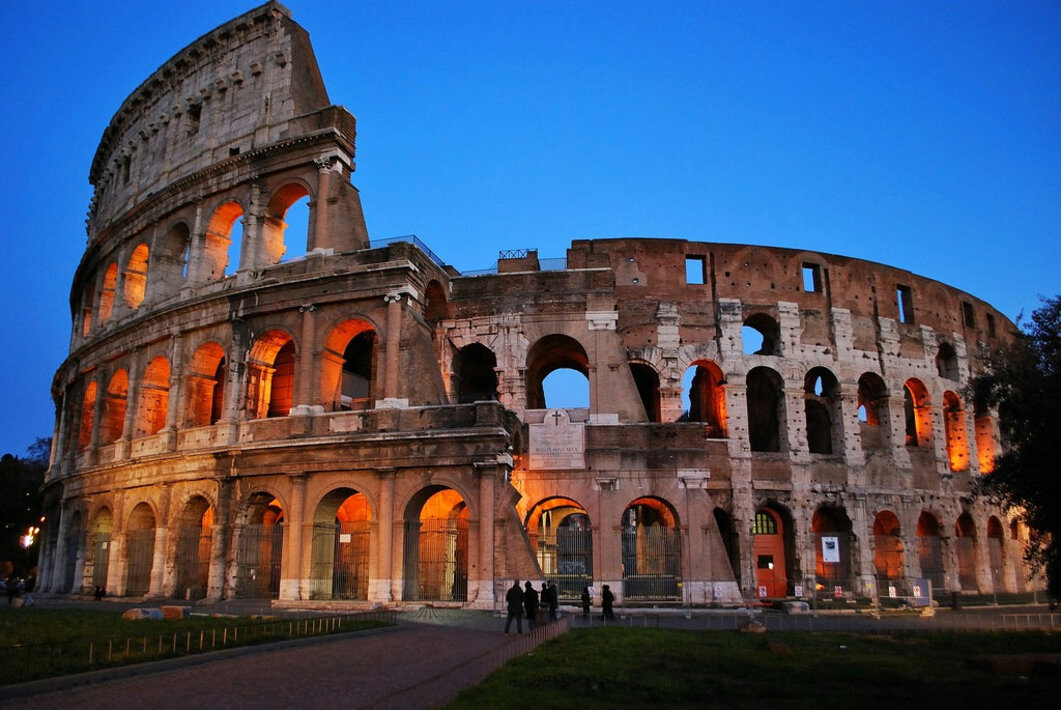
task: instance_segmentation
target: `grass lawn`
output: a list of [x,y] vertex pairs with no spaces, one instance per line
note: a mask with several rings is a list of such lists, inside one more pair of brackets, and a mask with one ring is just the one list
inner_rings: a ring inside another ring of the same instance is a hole
[[123,620],[118,610],[44,609],[0,609],[0,685],[219,649],[273,642],[301,636],[350,631],[388,625],[383,621],[371,618],[341,619],[259,620],[245,617],[231,618],[195,617],[179,620]]
[[1050,707],[1061,697],[1061,674],[1026,678],[993,674],[965,667],[966,659],[982,654],[1061,653],[1061,636],[1040,633],[976,634],[896,634],[885,636],[801,632],[752,635],[721,631],[609,628],[574,630],[503,666],[483,683],[462,693],[446,710],[575,708],[579,710],[653,708],[799,709],[943,707],[981,708]]

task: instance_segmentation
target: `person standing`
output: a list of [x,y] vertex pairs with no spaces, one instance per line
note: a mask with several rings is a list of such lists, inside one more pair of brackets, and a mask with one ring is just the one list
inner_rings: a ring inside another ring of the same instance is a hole
[[611,591],[609,585],[605,584],[602,588],[601,600],[602,602],[602,609],[605,620],[614,620],[613,604],[614,602],[614,595]]
[[523,591],[521,590],[518,578],[509,589],[506,595],[507,611],[507,617],[504,631],[504,635],[509,635],[509,631],[511,623],[515,618],[517,627],[517,634],[522,636],[522,619],[524,598]]
[[554,621],[558,620],[558,607],[559,603],[558,598],[558,589],[555,582],[550,582],[548,590],[548,605],[550,620]]
[[539,598],[538,594],[533,587],[532,583],[528,580],[525,585],[523,597],[523,602],[528,622],[528,633],[533,632],[536,626],[536,615],[538,611],[539,602]]
[[591,602],[591,596],[588,586],[584,586],[581,595],[581,603],[584,616],[588,616],[590,612]]

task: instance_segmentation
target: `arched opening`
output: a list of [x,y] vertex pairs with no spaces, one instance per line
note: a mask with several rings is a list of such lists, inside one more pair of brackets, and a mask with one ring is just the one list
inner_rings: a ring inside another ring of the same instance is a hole
[[88,529],[89,534],[84,571],[85,578],[89,580],[94,590],[100,588],[106,590],[108,582],[111,536],[113,522],[110,508],[101,508],[94,515]]
[[942,378],[954,381],[959,381],[959,366],[957,354],[954,348],[950,343],[942,342],[939,346],[935,360],[938,375]]
[[112,262],[108,266],[104,274],[100,292],[99,305],[99,321],[101,324],[106,322],[112,317],[114,304],[118,270],[118,266],[116,262]]
[[78,449],[84,449],[88,447],[91,442],[91,438],[94,421],[95,407],[97,395],[97,386],[94,380],[88,383],[83,396],[80,417],[80,422],[78,436]]
[[779,452],[784,451],[781,427],[785,419],[783,384],[780,374],[769,368],[757,367],[748,372],[747,379],[747,400],[749,439],[752,452]]
[[453,361],[452,388],[458,403],[469,403],[477,401],[492,401],[498,399],[498,386],[496,357],[492,350],[478,343],[472,343],[457,351]]
[[831,371],[823,367],[817,367],[810,370],[805,377],[804,396],[806,431],[809,452],[813,454],[832,454],[843,447],[843,439],[838,424],[842,419],[839,383]]
[[468,507],[460,494],[451,488],[432,486],[422,490],[409,502],[405,512],[404,551],[404,584],[403,598],[408,601],[466,601],[468,577]]
[[621,518],[621,539],[624,598],[632,600],[656,600],[673,601],[682,599],[681,553],[680,534],[676,515],[672,507],[660,499],[645,497],[635,500],[626,507]]
[[919,380],[912,378],[904,384],[904,403],[906,439],[906,445],[913,447],[927,445],[931,440],[932,423],[930,403],[927,389],[923,383]]
[[149,592],[153,565],[156,517],[152,509],[146,502],[140,502],[132,509],[126,528],[126,557],[127,565],[125,591],[126,596],[142,596]]
[[768,314],[758,313],[750,316],[746,319],[742,327],[742,342],[744,354],[753,355],[769,355],[773,356],[780,355],[780,330],[778,322]]
[[368,596],[371,511],[366,496],[350,488],[342,488],[331,491],[322,498],[314,513],[310,569],[310,596],[314,599],[347,599],[366,600]]
[[812,515],[812,531],[816,545],[816,589],[820,597],[844,598],[853,594],[855,589],[852,565],[852,547],[854,540],[851,521],[844,510],[829,506],[821,506]]
[[990,516],[987,523],[987,537],[989,560],[992,578],[993,590],[998,591],[1004,588],[1004,528],[998,517]]
[[92,330],[93,316],[93,293],[90,291],[83,294],[82,298],[81,313],[81,337],[87,337]]
[[174,596],[179,599],[194,600],[205,598],[207,594],[214,514],[209,502],[203,496],[193,496],[186,504],[179,518],[177,536],[177,548],[175,564],[176,582]]
[[890,441],[890,429],[886,424],[890,421],[887,400],[887,389],[881,377],[874,373],[865,373],[858,379],[858,416],[860,423],[860,436],[862,449],[866,451],[886,448]]
[[572,601],[580,598],[583,588],[593,585],[593,554],[591,522],[587,510],[576,501],[566,498],[552,498],[535,506],[527,517],[526,529],[546,581],[557,585],[559,598]]
[[283,331],[271,330],[259,337],[250,351],[247,366],[247,401],[246,405],[248,416],[253,419],[287,416],[293,403],[295,363],[295,348],[293,339]]
[[566,335],[554,334],[540,338],[528,351],[527,360],[526,383],[527,409],[590,407],[588,355],[578,341]]
[[188,262],[190,250],[190,233],[186,224],[180,222],[173,225],[168,231],[153,255],[151,268],[152,280],[152,293],[170,295],[177,293],[187,278],[189,266]]
[[896,583],[903,579],[903,549],[899,519],[893,512],[885,510],[876,515],[873,524],[874,546],[874,565],[878,581],[878,589],[888,590],[890,596],[895,596]]
[[996,450],[995,428],[993,418],[987,405],[981,401],[974,401],[975,444],[976,444],[978,464],[980,472],[984,474],[990,473],[994,470]]
[[235,596],[241,598],[277,598],[279,594],[283,548],[284,511],[280,501],[268,493],[258,492],[250,495],[244,511],[244,522],[238,533],[238,543]]
[[333,411],[361,410],[370,408],[373,395],[373,375],[376,364],[376,332],[370,322],[352,318],[337,325],[328,336],[322,356],[322,401],[330,403]]
[[741,583],[742,573],[739,548],[739,536],[730,514],[721,508],[716,507],[712,512],[730,565],[732,574],[738,585]]
[[791,518],[787,511],[769,504],[756,510],[752,528],[753,538],[753,550],[756,572],[756,598],[780,598],[788,595],[792,558],[794,533]]
[[645,412],[646,420],[650,422],[659,422],[661,416],[660,397],[659,388],[660,384],[659,375],[653,367],[644,363],[631,362],[629,366],[637,391]]
[[969,454],[963,405],[957,394],[952,391],[946,391],[943,396],[944,412],[944,423],[947,453],[950,470],[955,471],[966,471],[969,466]]
[[149,253],[149,247],[142,242],[134,249],[129,258],[124,276],[124,296],[126,304],[131,308],[135,309],[139,307],[146,295]]
[[974,522],[970,514],[966,512],[957,519],[955,527],[955,540],[958,565],[959,586],[963,590],[978,590],[976,559],[976,531]]
[[428,284],[425,290],[425,298],[424,319],[429,325],[434,326],[440,321],[449,317],[449,306],[447,299],[445,290],[437,280],[431,280]]
[[207,426],[215,424],[222,418],[224,410],[224,389],[227,376],[227,363],[223,348],[217,342],[208,342],[198,347],[192,358],[187,377],[187,388],[188,406],[186,422],[189,427]]
[[79,554],[82,533],[81,516],[80,511],[74,510],[71,514],[66,526],[63,579],[61,589],[62,593],[70,593],[74,589],[77,564]]
[[720,368],[713,362],[706,360],[694,361],[686,370],[682,380],[682,395],[683,413],[679,421],[701,422],[707,425],[709,438],[725,438],[727,424],[724,386],[724,376]]
[[310,213],[309,203],[310,199],[308,190],[300,183],[290,183],[278,189],[271,198],[262,224],[262,250],[265,264],[275,264],[305,255],[308,249]]
[[102,438],[104,444],[109,444],[115,442],[123,435],[127,404],[128,378],[125,369],[119,369],[112,376],[108,384],[104,402]]
[[923,511],[919,517],[917,525],[917,533],[919,540],[919,563],[922,577],[928,579],[934,589],[943,590],[945,586],[942,547],[939,522],[936,517],[927,511]]
[[211,217],[204,235],[202,273],[206,280],[216,280],[233,274],[240,268],[240,255],[243,233],[243,209],[237,202],[229,202],[220,206]]
[[170,368],[167,359],[160,356],[152,359],[146,368],[141,387],[137,426],[137,436],[156,434],[165,427],[167,419]]

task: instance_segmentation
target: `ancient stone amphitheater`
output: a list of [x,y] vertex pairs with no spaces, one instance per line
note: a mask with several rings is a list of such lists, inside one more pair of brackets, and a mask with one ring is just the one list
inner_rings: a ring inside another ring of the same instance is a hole
[[[271,1],[204,35],[160,67],[127,98],[106,128],[92,164],[87,248],[73,281],[71,352],[53,380],[57,414],[40,580],[46,591],[196,599],[251,597],[309,604],[450,603],[493,609],[514,578],[554,582],[563,600],[607,584],[627,606],[732,604],[764,599],[927,598],[930,593],[1022,591],[1028,583],[1020,552],[1026,530],[969,493],[999,449],[993,416],[960,396],[983,350],[1006,337],[1013,325],[990,305],[953,287],[886,265],[815,252],[669,239],[577,240],[562,259],[540,260],[535,250],[503,252],[491,273],[460,274],[414,237],[370,241],[354,185],[355,118],[329,101],[307,34],[284,7]],[[308,224],[287,226],[295,205],[307,204]]]

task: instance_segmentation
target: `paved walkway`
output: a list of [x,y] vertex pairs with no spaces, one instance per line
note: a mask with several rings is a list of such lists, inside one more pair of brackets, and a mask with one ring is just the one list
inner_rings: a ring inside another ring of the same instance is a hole
[[478,682],[508,659],[532,648],[541,638],[502,636],[503,620],[487,613],[429,609],[406,614],[396,628],[303,640],[286,644],[248,648],[127,667],[120,673],[104,672],[42,682],[31,693],[7,698],[0,687],[0,707],[41,710],[145,710],[183,710],[187,708],[223,707],[229,710],[272,708],[327,709],[416,710],[444,705],[462,689]]

